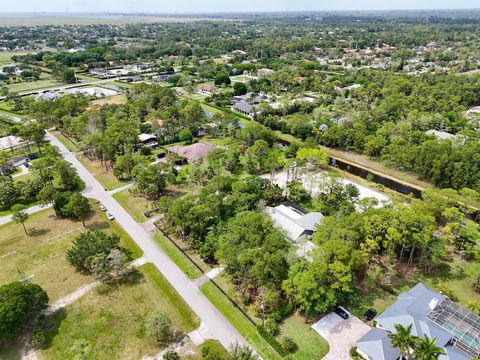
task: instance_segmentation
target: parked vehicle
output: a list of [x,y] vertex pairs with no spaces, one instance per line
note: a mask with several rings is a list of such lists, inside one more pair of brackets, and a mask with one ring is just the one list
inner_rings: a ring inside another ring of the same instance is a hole
[[349,315],[347,311],[340,306],[336,306],[334,310],[334,312],[345,320],[349,318]]
[[101,205],[99,207],[101,211],[106,211],[107,210],[105,206]]
[[115,218],[113,214],[109,212],[107,212],[106,215],[109,220],[114,220]]
[[372,308],[370,308],[365,312],[364,317],[364,319],[367,321],[371,321],[377,314],[376,310]]

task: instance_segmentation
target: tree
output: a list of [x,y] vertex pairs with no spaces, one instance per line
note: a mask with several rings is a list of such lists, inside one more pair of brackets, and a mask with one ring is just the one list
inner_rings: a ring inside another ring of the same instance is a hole
[[217,86],[226,85],[230,85],[231,83],[231,81],[227,73],[225,73],[221,72],[223,73],[218,73],[215,78],[214,83]]
[[246,94],[248,90],[247,91],[247,87],[244,83],[238,82],[237,82],[233,84],[234,94],[237,96],[245,95]]
[[115,234],[107,234],[101,231],[85,231],[78,235],[74,240],[72,248],[67,251],[67,261],[79,271],[91,271],[92,267],[91,267],[94,257],[100,254],[107,258],[113,249],[120,249],[119,244],[120,240],[119,236]]
[[162,193],[169,182],[173,182],[174,180],[173,174],[169,171],[161,164],[156,164],[148,166],[140,165],[135,167],[132,172],[133,178],[137,184],[137,190],[144,195],[149,198],[153,199],[157,199]]
[[41,145],[43,142],[45,134],[45,129],[43,125],[39,122],[29,122],[22,126],[19,132],[19,136],[25,138],[26,140],[34,142],[37,146],[40,153],[41,153]]
[[13,205],[17,200],[20,194],[18,189],[13,180],[11,176],[0,175],[0,206],[6,206]]
[[172,327],[172,321],[166,313],[159,311],[154,311],[148,315],[145,321],[145,328],[146,334],[154,338],[158,344],[165,344],[171,341],[174,333]]
[[15,282],[0,286],[0,343],[5,341],[14,339],[18,335],[23,324],[28,320],[37,315],[48,306],[49,299],[47,293],[39,286],[26,281],[24,282],[17,281]]
[[62,82],[69,84],[76,83],[77,79],[76,78],[75,71],[72,69],[64,69],[61,74],[61,78]]
[[247,345],[242,346],[237,343],[233,344],[230,349],[230,353],[231,355],[233,360],[258,360],[258,357],[251,348]]
[[64,215],[70,218],[81,220],[84,227],[86,227],[85,220],[91,211],[91,206],[88,199],[79,193],[76,192],[71,194],[67,203],[62,210]]
[[190,129],[183,129],[179,134],[179,140],[186,143],[186,144],[190,144],[191,143],[193,139],[193,135]]
[[53,185],[46,184],[40,191],[36,196],[37,200],[42,204],[40,205],[46,206],[53,203],[58,194],[58,192]]
[[12,219],[16,224],[21,223],[24,229],[26,235],[28,235],[28,233],[26,227],[25,228],[25,223],[28,219],[29,215],[26,210],[26,206],[19,204],[15,204],[17,205],[12,206]]
[[423,337],[425,338],[418,339],[415,345],[414,350],[415,357],[421,360],[437,360],[440,355],[446,355],[445,350],[442,348],[437,346],[435,337],[431,339],[427,336]]
[[416,339],[411,333],[413,325],[411,323],[405,327],[400,324],[395,324],[394,327],[396,331],[395,333],[389,333],[388,336],[390,339],[391,343],[394,348],[398,348],[400,350],[400,354],[403,359],[409,359],[411,356],[411,352],[415,349],[416,343]]

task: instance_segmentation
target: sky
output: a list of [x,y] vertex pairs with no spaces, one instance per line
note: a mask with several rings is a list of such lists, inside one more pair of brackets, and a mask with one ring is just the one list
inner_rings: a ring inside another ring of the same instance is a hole
[[1,0],[0,12],[91,12],[130,13],[146,12],[153,13],[197,13],[220,12],[240,12],[285,11],[358,10],[420,9],[445,9],[480,8],[479,0],[344,0],[242,0],[238,1],[232,0],[19,0],[15,1]]

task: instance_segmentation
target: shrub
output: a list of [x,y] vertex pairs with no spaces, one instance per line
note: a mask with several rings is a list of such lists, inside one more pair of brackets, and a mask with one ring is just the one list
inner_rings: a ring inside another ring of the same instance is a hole
[[163,359],[166,360],[179,360],[180,358],[180,357],[177,352],[176,352],[172,350],[171,351],[167,351],[163,356]]
[[282,345],[278,342],[276,338],[272,335],[262,326],[257,326],[257,330],[260,335],[264,338],[280,356],[284,357],[288,356],[288,352],[286,352]]
[[286,337],[286,336],[282,338],[281,343],[282,346],[285,350],[286,351],[290,353],[294,352],[297,346],[295,342],[290,337]]

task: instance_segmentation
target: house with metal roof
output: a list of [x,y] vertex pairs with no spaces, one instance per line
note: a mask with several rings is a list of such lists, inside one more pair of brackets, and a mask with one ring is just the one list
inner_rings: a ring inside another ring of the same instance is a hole
[[282,229],[289,238],[296,243],[298,243],[305,239],[309,239],[315,230],[316,225],[320,223],[324,216],[319,212],[314,212],[308,213],[304,210],[295,204],[287,202],[276,207],[267,207],[266,210],[276,227]]
[[396,360],[399,356],[398,350],[392,347],[388,334],[396,332],[395,325],[407,326],[412,325],[412,335],[421,338],[427,337],[436,339],[437,346],[442,347],[447,355],[440,355],[439,360],[467,360],[480,356],[480,317],[472,313],[453,302],[446,296],[418,282],[415,287],[399,295],[397,301],[375,319],[376,327],[372,329],[357,341],[357,352],[367,360]]

